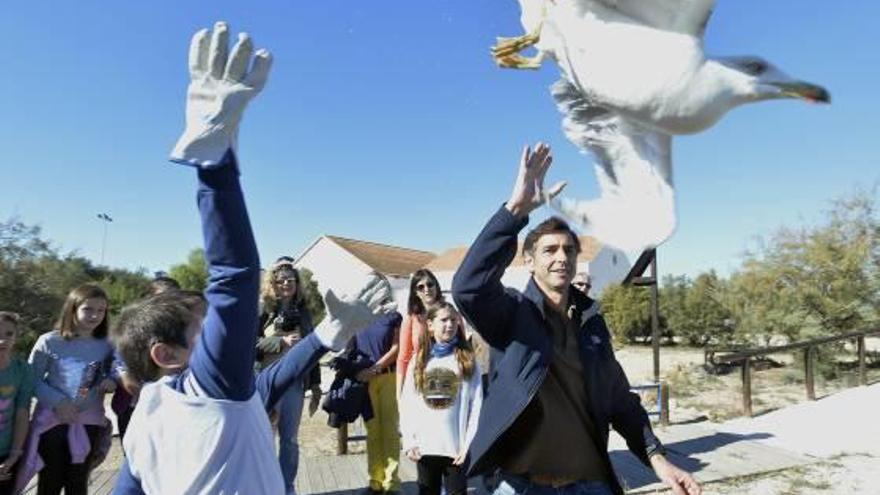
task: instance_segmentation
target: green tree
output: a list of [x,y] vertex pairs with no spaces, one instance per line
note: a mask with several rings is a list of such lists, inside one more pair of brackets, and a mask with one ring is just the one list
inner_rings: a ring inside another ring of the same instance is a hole
[[651,333],[650,306],[650,296],[649,291],[639,287],[627,287],[615,284],[607,287],[603,292],[601,300],[604,315],[616,342],[620,344],[633,343],[650,337]]
[[732,339],[732,325],[730,319],[730,312],[722,305],[724,285],[713,270],[697,276],[686,292],[683,307],[683,314],[676,333],[685,340],[688,344],[696,346],[705,346],[710,343],[717,344],[731,343]]
[[312,316],[315,326],[322,321],[325,315],[325,307],[323,299],[317,283],[313,278],[312,272],[304,268],[297,269],[299,270],[301,282],[301,288],[304,292],[303,296],[305,300],[307,309]]
[[208,273],[204,255],[204,250],[201,248],[197,248],[190,251],[185,262],[171,267],[168,272],[169,276],[177,280],[183,290],[203,291],[207,287]]

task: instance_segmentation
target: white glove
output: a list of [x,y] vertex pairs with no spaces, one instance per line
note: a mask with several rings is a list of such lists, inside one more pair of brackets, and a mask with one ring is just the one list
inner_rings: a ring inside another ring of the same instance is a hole
[[324,299],[327,314],[314,331],[323,345],[329,349],[336,350],[342,349],[348,341],[356,332],[372,323],[378,315],[387,313],[395,310],[397,306],[393,299],[390,285],[386,279],[374,274],[356,297],[344,296],[340,299],[329,289]]
[[[238,126],[247,103],[262,90],[267,80],[272,60],[270,53],[262,48],[253,54],[253,43],[246,33],[239,34],[238,41],[228,57],[228,26],[223,22],[217,22],[212,33],[205,29],[199,31],[192,38],[189,57],[189,70],[191,78],[187,93],[186,116],[186,128],[171,153],[172,161],[204,167],[218,166],[228,150],[236,151]],[[248,69],[253,56],[253,65]]]

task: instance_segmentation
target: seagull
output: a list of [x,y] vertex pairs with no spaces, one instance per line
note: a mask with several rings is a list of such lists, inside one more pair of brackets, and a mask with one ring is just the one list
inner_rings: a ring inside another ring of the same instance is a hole
[[[654,248],[672,236],[676,222],[671,150],[672,136],[698,133],[714,125],[732,108],[748,103],[773,99],[796,98],[812,102],[830,103],[830,94],[823,87],[792,78],[766,60],[755,56],[709,57],[704,53],[703,36],[716,1],[712,0],[519,0],[524,36],[500,39],[491,50],[497,64],[503,68],[536,69],[549,58],[560,68],[560,79],[550,89],[563,118],[563,130],[570,141],[596,158],[596,175],[602,196],[594,200],[548,199],[552,208],[603,243],[631,252]],[[532,58],[519,53],[532,46],[538,51]]]

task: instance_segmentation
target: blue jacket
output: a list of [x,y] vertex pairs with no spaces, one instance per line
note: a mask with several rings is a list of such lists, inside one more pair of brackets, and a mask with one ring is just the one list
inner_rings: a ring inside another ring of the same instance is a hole
[[[490,346],[492,358],[487,395],[484,400],[478,430],[469,450],[470,474],[490,473],[497,468],[495,446],[502,435],[514,422],[534,397],[546,377],[552,355],[552,339],[544,315],[544,296],[532,278],[523,293],[502,286],[501,277],[516,255],[518,233],[527,225],[528,219],[519,219],[502,207],[489,221],[469,250],[453,280],[452,291],[457,307]],[[590,404],[589,413],[598,431],[598,449],[602,453],[607,472],[613,473],[608,451],[609,424],[624,437],[630,450],[648,466],[648,454],[664,448],[652,431],[649,419],[636,394],[631,393],[629,382],[614,355],[608,330],[596,302],[572,288],[569,296],[581,323],[580,347],[584,373],[584,381]],[[615,493],[623,493],[615,478],[608,481]]]

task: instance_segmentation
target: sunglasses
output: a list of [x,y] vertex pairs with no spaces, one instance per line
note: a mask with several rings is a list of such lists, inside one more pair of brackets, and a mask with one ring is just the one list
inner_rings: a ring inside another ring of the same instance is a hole
[[276,279],[275,278],[274,283],[280,285],[291,284],[295,284],[297,279],[293,278],[284,278],[282,279]]
[[575,282],[571,284],[575,286],[576,287],[587,287],[591,285],[585,282]]
[[432,282],[427,282],[423,283],[420,283],[416,285],[416,289],[419,291],[424,291],[428,290],[433,289],[437,286]]

